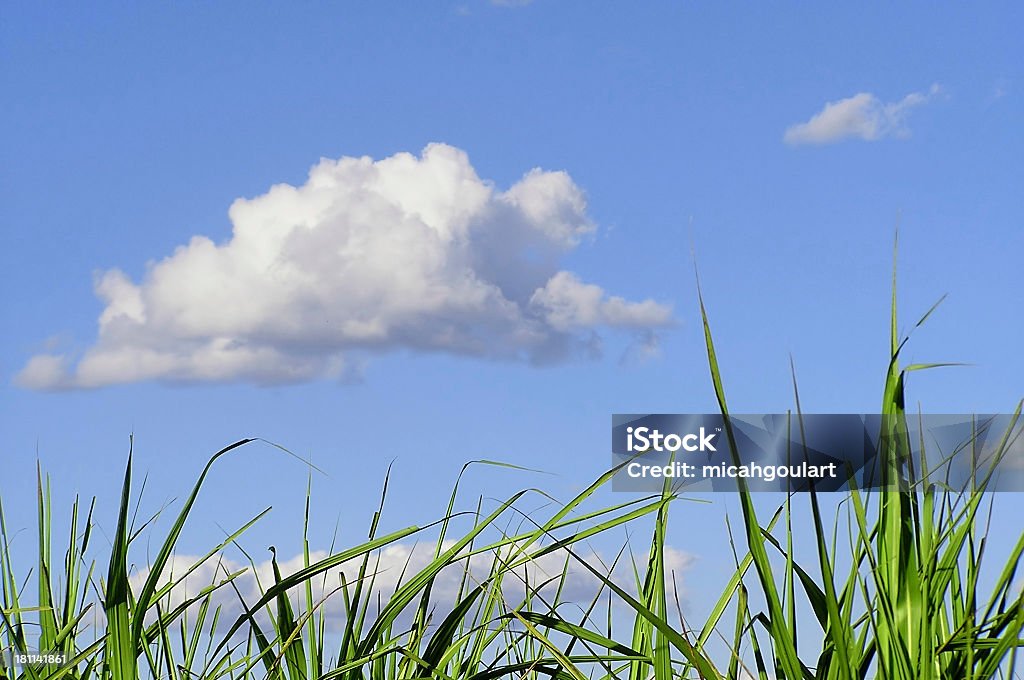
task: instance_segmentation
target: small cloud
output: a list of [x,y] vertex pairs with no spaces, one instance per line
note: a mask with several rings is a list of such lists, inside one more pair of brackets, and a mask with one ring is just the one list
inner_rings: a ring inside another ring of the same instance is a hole
[[95,387],[136,381],[288,383],[319,379],[358,380],[364,356],[402,350],[449,354],[480,359],[546,363],[599,353],[601,331],[651,332],[672,324],[671,308],[653,300],[628,301],[561,268],[562,258],[592,236],[596,227],[587,215],[585,195],[566,172],[532,169],[505,191],[478,176],[464,151],[444,144],[430,144],[417,156],[405,152],[380,160],[361,158],[322,159],[301,186],[278,184],[259,197],[235,200],[228,212],[233,226],[231,238],[220,244],[200,234],[150,266],[138,282],[116,268],[97,274],[93,286],[102,303],[97,341],[78,358],[49,348],[30,359],[15,379],[21,387],[52,390]]
[[806,122],[789,126],[784,135],[784,142],[791,145],[824,145],[851,138],[873,141],[887,137],[907,137],[910,133],[905,121],[911,110],[923,104],[941,92],[941,87],[935,83],[927,92],[912,92],[896,102],[885,103],[872,93],[859,93],[848,98],[827,103],[823,109]]
[[[584,560],[629,592],[635,594],[635,577],[628,559],[620,559],[612,571],[609,558],[591,549],[580,548],[571,553],[560,547],[537,559],[509,570],[501,580],[499,595],[512,606],[524,599],[528,585],[533,593],[552,601],[586,603],[601,591],[603,584],[590,570],[579,563]],[[259,600],[268,584],[275,583],[272,561],[268,559],[251,566],[218,553],[201,562],[202,558],[180,555],[171,556],[160,579],[161,587],[177,582],[164,597],[165,610],[181,605],[207,587],[222,582],[230,573],[243,572],[234,581],[234,586],[215,591],[212,598],[214,607],[222,610],[221,620],[229,624],[244,612],[242,602],[249,606]],[[394,543],[372,554],[369,561],[371,591],[364,593],[372,616],[376,614],[376,602],[386,603],[398,587],[429,566],[435,558],[435,546],[428,542],[414,544]],[[435,577],[430,592],[432,606],[442,613],[450,612],[465,584],[478,585],[488,578],[495,562],[494,554],[484,553],[453,562]],[[342,583],[356,583],[362,564],[362,558],[354,558],[335,567],[310,582],[314,601],[322,604],[319,610],[324,614],[326,627],[333,631],[341,630],[347,618]],[[665,580],[680,582],[680,595],[686,596],[685,579],[696,558],[691,554],[669,546],[664,547]],[[304,567],[305,556],[298,554],[290,558],[280,557],[278,567],[286,578]],[[129,577],[133,591],[138,592],[150,574],[147,568]],[[310,550],[310,564],[330,556],[325,550]],[[419,603],[418,597],[405,613],[406,618]],[[299,603],[304,594],[298,589],[292,593]],[[443,549],[452,548],[453,541],[444,541]],[[502,553],[505,560],[515,552]]]
[[993,84],[990,96],[990,101],[994,102],[1004,98],[1010,93],[1010,80],[1006,78],[1000,78]]

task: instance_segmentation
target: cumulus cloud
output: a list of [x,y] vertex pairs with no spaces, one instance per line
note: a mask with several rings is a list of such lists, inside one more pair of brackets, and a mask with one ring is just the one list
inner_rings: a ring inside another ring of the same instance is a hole
[[874,94],[863,92],[839,101],[828,102],[822,110],[806,122],[789,126],[784,135],[784,141],[791,145],[824,145],[850,138],[872,141],[891,136],[904,138],[910,134],[905,120],[912,109],[923,104],[941,91],[939,85],[933,85],[927,93],[913,92],[896,102],[885,103]]
[[[574,559],[563,548],[508,572],[501,581],[500,597],[511,607],[517,606],[525,596],[528,583],[532,593],[553,602],[556,596],[563,602],[587,603],[598,593],[602,585],[599,579],[578,562],[583,559],[628,591],[636,593],[633,567],[622,558],[612,571],[612,563],[597,551],[577,549]],[[168,611],[200,593],[205,588],[224,581],[229,574],[245,570],[233,583],[215,592],[212,603],[222,608],[222,619],[229,624],[244,612],[243,603],[250,608],[275,581],[271,559],[251,565],[219,555],[212,556],[195,568],[199,557],[180,555],[171,558],[162,574],[161,585],[181,580],[168,594],[163,609]],[[369,598],[371,616],[378,602],[385,604],[396,589],[429,565],[434,558],[435,544],[427,543],[395,543],[372,555],[369,563],[372,585],[363,595]],[[336,630],[346,619],[342,583],[355,584],[362,560],[358,557],[331,569],[311,582],[314,601],[320,603],[329,629]],[[436,613],[446,613],[455,605],[468,563],[464,560],[448,566],[438,574],[431,589],[431,601]],[[681,594],[685,593],[684,579],[695,558],[688,553],[666,545],[664,555],[666,579],[680,586]],[[467,585],[472,588],[486,581],[493,563],[494,555],[480,554],[469,559]],[[304,559],[301,554],[278,562],[282,575],[286,576],[303,568]],[[130,581],[134,592],[138,593],[150,572],[144,569],[132,575]],[[329,557],[326,551],[310,551],[310,561],[314,563]],[[291,593],[297,605],[305,595],[304,589]],[[558,584],[564,570],[565,580]],[[454,544],[446,541],[445,549]]]
[[478,176],[464,151],[444,144],[430,144],[419,157],[405,152],[376,161],[367,157],[320,160],[300,187],[281,183],[257,198],[235,200],[229,210],[233,234],[222,244],[198,235],[163,259],[149,264],[140,282],[116,268],[97,274],[93,288],[105,306],[98,319],[98,340],[80,356],[48,352],[31,357],[15,381],[34,389],[88,388],[145,380],[186,381],[242,381],[267,384],[346,376],[362,354],[407,350],[539,363],[562,360],[599,346],[601,330],[620,327],[642,338],[672,322],[670,307],[652,300],[628,301],[561,269],[561,259],[594,231],[583,192],[566,173],[533,169],[504,192]]

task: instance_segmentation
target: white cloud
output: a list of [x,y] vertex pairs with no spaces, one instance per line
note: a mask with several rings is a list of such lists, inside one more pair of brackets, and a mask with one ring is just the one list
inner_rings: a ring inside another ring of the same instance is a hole
[[851,138],[873,141],[889,136],[904,137],[910,135],[905,120],[912,109],[926,102],[942,90],[938,85],[933,85],[927,93],[913,92],[896,102],[884,103],[874,94],[863,92],[842,100],[827,103],[823,109],[806,122],[790,126],[785,132],[784,141],[791,145],[802,145],[806,144],[823,145]]
[[236,200],[231,206],[232,236],[222,244],[198,235],[161,260],[151,263],[138,283],[116,268],[96,275],[95,292],[104,303],[96,342],[78,358],[48,351],[31,358],[15,380],[22,386],[38,389],[86,388],[145,380],[188,381],[245,381],[266,384],[345,376],[363,353],[403,349],[495,359],[547,362],[568,358],[574,348],[598,346],[601,328],[625,328],[639,335],[671,323],[671,309],[650,299],[631,303],[560,269],[560,259],[594,231],[583,192],[566,173],[532,170],[505,192],[478,176],[463,150],[433,143],[419,157],[403,152],[376,162],[368,157],[320,160],[301,187],[281,183],[257,198]]
[[998,78],[993,85],[989,101],[990,103],[1002,99],[1010,93],[1011,87],[1011,81],[1007,78]]
[[[557,597],[563,602],[588,603],[598,592],[602,582],[578,562],[580,558],[607,576],[611,563],[598,552],[576,547],[577,558],[570,557],[563,548],[505,574],[501,582],[501,598],[511,607],[518,606],[525,595],[526,583],[550,603]],[[255,567],[218,555],[208,559],[168,593],[162,604],[164,611],[169,611],[212,584],[222,582],[230,572],[247,571],[213,595],[213,604],[222,608],[222,618],[229,626],[243,611],[239,595],[250,608],[274,582],[272,563],[269,559],[256,563]],[[395,543],[371,555],[369,566],[373,587],[363,593],[371,601],[370,615],[375,614],[378,600],[385,604],[398,587],[428,566],[434,558],[435,543]],[[339,589],[344,574],[345,583],[354,584],[363,558],[356,558],[311,580],[314,602],[321,603],[329,629],[334,630],[345,621],[344,599]],[[438,574],[431,589],[431,601],[437,612],[446,613],[454,606],[467,564],[463,561],[448,566]],[[673,576],[683,595],[685,574],[694,562],[694,556],[666,545],[664,557],[666,578],[670,588]],[[482,583],[490,572],[495,557],[491,554],[481,554],[471,558],[467,585],[470,589]],[[180,555],[172,557],[165,568],[161,585],[179,579],[198,561],[198,557]],[[617,585],[635,594],[635,581],[633,569],[624,556],[610,575]],[[279,567],[284,577],[303,568],[304,560],[301,554],[288,559],[279,559]],[[141,570],[130,577],[133,592],[138,592],[148,576],[148,570]],[[328,557],[326,551],[310,551],[310,562],[315,563]],[[297,589],[291,594],[296,604],[304,601],[305,589]],[[565,570],[566,577],[560,588],[558,578]]]
[[530,307],[538,311],[552,328],[562,331],[567,331],[604,325],[643,328],[660,325],[665,319],[665,307],[651,300],[640,303],[631,303],[620,297],[608,297],[598,285],[582,283],[574,274],[563,271],[554,275],[543,287],[536,290],[530,298]]

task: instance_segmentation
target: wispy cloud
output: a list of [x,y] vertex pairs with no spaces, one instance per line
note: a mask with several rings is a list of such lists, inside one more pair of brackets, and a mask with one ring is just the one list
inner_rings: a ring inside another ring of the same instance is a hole
[[989,99],[991,103],[1002,99],[1010,93],[1011,87],[1011,81],[1007,78],[1003,78],[1001,77],[996,80],[992,87],[991,93]]
[[850,138],[872,141],[888,137],[906,137],[910,133],[906,120],[911,110],[925,103],[941,91],[940,85],[935,84],[926,92],[912,92],[898,101],[885,103],[872,93],[863,92],[844,99],[827,103],[822,110],[805,122],[789,126],[784,135],[784,141],[791,145],[824,145]]
[[223,244],[199,235],[152,265],[138,283],[116,268],[97,275],[94,290],[104,303],[96,343],[79,357],[48,351],[31,358],[15,380],[24,387],[39,389],[89,388],[144,380],[275,383],[345,377],[359,361],[359,353],[405,350],[448,353],[470,357],[548,363],[594,351],[602,329],[621,328],[649,343],[650,331],[671,324],[671,308],[654,300],[628,301],[561,268],[561,259],[594,231],[583,192],[566,173],[532,169],[504,192],[478,176],[464,151],[444,144],[431,144],[418,156],[404,152],[378,161],[365,157],[320,161],[302,186],[279,184],[257,198],[236,200],[230,207],[233,235]]

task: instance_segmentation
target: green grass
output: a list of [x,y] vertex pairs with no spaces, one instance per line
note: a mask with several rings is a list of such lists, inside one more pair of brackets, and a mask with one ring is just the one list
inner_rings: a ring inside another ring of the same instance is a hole
[[[921,481],[928,476],[923,458],[916,468],[910,454],[915,421],[905,413],[905,389],[908,373],[949,364],[917,364],[901,367],[900,355],[909,338],[899,336],[894,265],[890,326],[890,352],[882,403],[882,491],[867,493],[853,490],[846,501],[848,544],[838,547],[838,525],[829,530],[823,523],[819,499],[813,490],[806,496],[812,511],[816,555],[803,562],[793,554],[792,497],[784,503],[785,535],[781,541],[761,524],[744,480],[739,479],[745,543],[755,567],[757,584],[767,611],[750,613],[746,598],[738,598],[737,646],[749,641],[760,678],[849,680],[874,677],[904,680],[1015,678],[1016,649],[1023,645],[1024,593],[1012,591],[1024,547],[1024,530],[988,592],[981,592],[981,570],[986,540],[984,520],[995,498],[986,491],[992,469],[980,471],[973,487],[956,490]],[[797,649],[797,584],[813,617],[810,624],[820,630],[823,645],[812,656],[801,656]],[[706,310],[701,299],[701,312],[713,385],[722,414],[729,412]],[[992,463],[1002,458],[1021,415],[1019,403]],[[797,411],[791,418],[793,428],[801,427],[800,406],[794,371],[794,388]],[[726,436],[735,452],[734,433],[726,418]],[[913,327],[920,327],[937,307],[937,303]],[[838,565],[850,564],[842,574]]]
[[[210,583],[185,598],[171,596],[206,563],[243,544],[245,531],[265,513],[256,516],[184,569],[169,569],[196,500],[220,460],[252,442],[244,439],[213,454],[168,530],[158,537],[153,519],[139,521],[129,454],[111,549],[98,557],[92,541],[94,504],[71,503],[68,535],[55,553],[49,479],[39,472],[37,556],[31,574],[14,574],[13,543],[0,501],[0,648],[21,652],[43,650],[63,653],[69,664],[8,667],[0,654],[0,679],[269,678],[275,680],[486,680],[505,678],[664,680],[679,678],[970,679],[1013,677],[1024,618],[1022,593],[1012,590],[1024,548],[1024,532],[991,579],[983,579],[987,518],[992,502],[983,470],[972,488],[957,490],[920,482],[926,471],[908,457],[915,420],[904,412],[907,374],[935,365],[900,366],[906,338],[898,336],[894,280],[888,365],[883,396],[886,489],[844,496],[839,519],[829,528],[816,493],[789,496],[771,517],[762,518],[740,478],[741,530],[732,542],[736,562],[718,600],[698,629],[687,627],[665,572],[667,527],[676,496],[672,490],[595,509],[594,502],[615,471],[608,471],[568,503],[557,503],[539,490],[527,489],[487,508],[479,498],[462,512],[458,480],[436,520],[384,533],[380,526],[387,483],[364,540],[314,561],[310,550],[308,490],[302,568],[285,574],[272,551],[272,581],[260,584],[255,601],[246,601],[238,580],[257,565],[229,572],[223,563]],[[586,542],[609,531],[654,525],[647,553],[638,561],[621,553],[612,564],[597,563]],[[415,540],[432,542],[431,558],[415,569],[408,563],[396,586],[387,594],[376,584],[381,549]],[[703,298],[700,303],[712,384],[723,415],[729,410]],[[813,551],[795,554],[793,504],[807,502],[810,508]],[[564,593],[571,569],[588,571],[598,585],[591,601],[570,603]],[[132,547],[144,539],[161,547],[142,575],[133,575]],[[441,573],[459,573],[455,601],[442,603],[434,591]],[[561,571],[544,579],[523,568],[543,559],[560,559]],[[327,612],[327,599],[343,601],[341,626],[332,634]],[[223,596],[237,597],[242,613],[228,620]],[[612,576],[618,564],[633,568],[632,584]],[[796,642],[816,635],[822,644],[811,651]],[[720,638],[729,641],[729,654],[708,651]],[[792,428],[801,428],[798,393]],[[533,509],[535,499],[546,500],[545,514]],[[734,435],[726,418],[726,437],[735,451]],[[523,595],[509,600],[511,581]],[[502,466],[489,460],[468,465]]]
[[[618,505],[594,509],[586,502],[611,480],[611,470],[567,503],[554,505],[542,492],[524,489],[485,513],[480,500],[472,513],[456,513],[458,483],[450,496],[446,512],[435,522],[380,534],[379,521],[384,502],[373,515],[366,541],[311,562],[307,531],[303,532],[305,564],[294,573],[284,574],[273,556],[273,582],[261,584],[261,596],[254,602],[242,602],[243,614],[227,622],[213,594],[233,587],[245,570],[225,573],[186,600],[173,601],[170,593],[209,559],[235,544],[259,515],[178,574],[168,574],[166,568],[206,477],[219,459],[250,442],[245,439],[213,455],[165,536],[140,588],[132,588],[131,546],[153,525],[136,526],[132,509],[132,461],[129,457],[105,579],[89,558],[92,511],[82,520],[78,502],[73,505],[66,559],[60,568],[51,558],[51,513],[47,479],[39,475],[39,550],[35,573],[18,582],[13,573],[10,538],[0,506],[0,563],[3,569],[3,606],[0,642],[18,652],[44,650],[64,653],[71,662],[65,665],[1,668],[2,678],[275,678],[293,680],[319,678],[434,678],[478,680],[523,675],[580,679],[596,675],[644,677],[655,662],[669,663],[666,651],[652,651],[664,638],[689,664],[710,670],[711,664],[666,623],[660,538],[642,579],[653,584],[636,599],[609,578],[612,566],[595,566],[575,548],[593,537],[656,514],[663,523],[672,494],[628,499]],[[386,597],[374,586],[380,549],[433,533],[433,559],[415,571],[404,571],[398,585]],[[646,653],[612,640],[597,609],[607,588],[617,590],[637,610],[636,639]],[[604,584],[584,609],[561,598],[571,564],[578,561]],[[449,612],[432,597],[432,585],[444,569],[460,569],[460,588]],[[344,599],[340,640],[329,650],[324,596],[314,598],[314,592]],[[524,567],[552,555],[562,558],[562,572],[536,583]],[[546,517],[520,509],[523,499],[540,495],[554,508]],[[102,607],[106,630],[93,634],[82,624],[94,607]],[[514,578],[525,595],[518,601],[508,601],[506,583]],[[359,567],[331,585],[325,580],[342,565]],[[37,585],[38,599],[28,608],[27,582]],[[470,526],[455,536],[451,528],[468,514]],[[484,571],[469,568],[482,559],[490,566]]]

